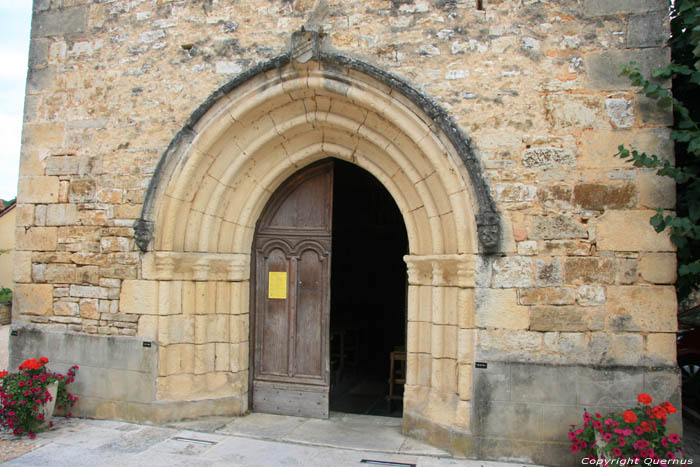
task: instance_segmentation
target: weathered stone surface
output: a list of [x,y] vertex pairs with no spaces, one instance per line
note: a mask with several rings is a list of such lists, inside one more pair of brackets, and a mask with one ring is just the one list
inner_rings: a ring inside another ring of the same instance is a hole
[[668,63],[670,59],[670,49],[650,48],[637,50],[609,50],[584,54],[584,61],[587,74],[589,89],[604,90],[633,89],[632,81],[627,76],[620,76],[619,71],[622,66],[634,61],[638,64],[642,74],[649,77],[653,70]]
[[554,287],[543,287],[539,288],[520,289],[518,292],[519,302],[523,305],[573,305],[576,301],[576,291],[570,288]]
[[20,176],[18,191],[18,199],[23,203],[55,203],[58,201],[59,187],[59,180],[57,177],[35,176]]
[[558,129],[575,128],[605,128],[609,126],[603,123],[604,107],[601,97],[590,95],[563,95],[553,94],[544,97],[544,102],[545,116],[551,128]]
[[527,287],[534,285],[533,276],[533,267],[532,260],[520,257],[503,257],[495,260],[493,264],[492,282],[492,286],[496,288]]
[[18,227],[16,230],[16,248],[19,250],[42,251],[55,251],[57,247],[58,232],[56,227],[34,227],[26,229],[22,227]]
[[674,251],[676,247],[671,243],[668,231],[657,233],[648,221],[656,212],[645,210],[626,211],[616,210],[608,211],[598,219],[597,228],[597,237],[598,247],[602,250],[625,251],[647,251],[651,252]]
[[530,324],[530,330],[537,331],[585,331],[600,330],[604,328],[605,324],[604,311],[599,308],[584,308],[573,306],[533,306],[531,311]]
[[663,46],[668,41],[670,33],[670,28],[667,20],[668,14],[661,8],[660,10],[638,15],[631,15],[628,20],[627,37],[627,48],[634,48],[657,47]]
[[671,106],[665,107],[658,106],[658,100],[654,99],[648,98],[642,94],[635,94],[634,98],[635,106],[635,113],[642,123],[649,125],[656,125],[664,127],[671,126],[673,123],[673,114]]
[[39,13],[35,13],[32,19],[32,37],[51,36],[73,34],[83,32],[87,27],[88,9],[86,5],[77,7],[46,11]]
[[673,253],[646,253],[641,256],[639,263],[639,272],[642,278],[646,281],[657,284],[675,284],[677,277],[677,266],[676,255]]
[[619,209],[634,207],[636,204],[636,190],[634,184],[629,183],[619,184],[612,184],[585,183],[574,186],[574,202],[585,209],[594,210]]
[[512,202],[530,201],[535,199],[536,193],[536,188],[532,185],[527,185],[520,183],[502,183],[496,185],[496,198],[497,200],[505,203]]
[[517,292],[515,289],[492,290],[484,289],[477,289],[475,296],[475,323],[477,327],[486,328],[527,329],[529,325],[529,311],[527,307],[518,305]]
[[616,98],[614,97],[606,99],[605,104],[606,112],[615,128],[628,128],[633,126],[635,122],[634,109],[632,101],[624,98]]
[[665,209],[674,209],[676,205],[676,185],[673,178],[657,175],[655,170],[653,171],[645,171],[640,174],[638,178],[639,202],[640,206],[644,208],[654,209],[658,208]]
[[121,313],[142,314],[158,314],[158,282],[154,281],[130,280],[125,280],[122,284],[119,305]]
[[562,285],[562,265],[560,259],[552,259],[550,260],[536,259],[536,286],[541,287],[558,286]]
[[645,356],[649,364],[656,365],[668,365],[672,366],[676,364],[676,355],[677,337],[675,333],[651,333],[646,336],[645,343]]
[[576,293],[576,302],[581,306],[596,306],[603,305],[606,299],[604,287],[598,286],[583,285],[579,287]]
[[13,309],[16,308],[13,312],[25,315],[51,315],[53,312],[53,285],[48,284],[44,285],[34,284],[17,284],[14,289],[13,294]]
[[530,217],[530,221],[532,226],[527,238],[532,239],[559,239],[582,238],[588,238],[588,233],[586,227],[569,216],[562,215],[550,217],[534,216]]
[[537,242],[533,241],[520,241],[517,245],[517,251],[518,255],[523,256],[530,256],[537,255],[538,250],[537,247]]
[[676,316],[676,296],[674,287],[668,286],[612,286],[607,288],[607,302],[605,306],[607,317],[607,328],[613,331],[658,332],[673,332],[677,329]]
[[564,270],[565,268],[564,284],[614,284],[616,276],[616,260],[612,258],[580,257],[570,257],[565,259]]
[[674,161],[673,144],[669,137],[669,131],[665,129],[654,129],[642,132],[635,130],[617,130],[613,131],[607,130],[587,131],[582,139],[582,146],[581,155],[578,160],[579,166],[587,168],[613,168],[624,167],[629,168],[629,164],[613,155],[618,153],[618,145],[625,144],[639,151],[657,155],[664,160]]
[[652,11],[664,11],[668,7],[667,3],[662,0],[618,0],[614,1],[596,0],[585,0],[583,5],[585,15],[592,17],[612,15],[631,14]]
[[539,147],[524,150],[522,154],[521,162],[524,167],[529,168],[547,169],[549,168],[576,167],[576,158],[571,150],[552,147]]

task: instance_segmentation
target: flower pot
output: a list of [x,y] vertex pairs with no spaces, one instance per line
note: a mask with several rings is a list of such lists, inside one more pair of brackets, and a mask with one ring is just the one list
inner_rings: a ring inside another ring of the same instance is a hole
[[42,404],[39,408],[39,413],[43,414],[44,419],[40,427],[41,429],[48,427],[54,412],[56,401],[58,386],[58,381],[54,381],[54,382],[48,385],[46,389],[50,392],[51,398],[46,403]]

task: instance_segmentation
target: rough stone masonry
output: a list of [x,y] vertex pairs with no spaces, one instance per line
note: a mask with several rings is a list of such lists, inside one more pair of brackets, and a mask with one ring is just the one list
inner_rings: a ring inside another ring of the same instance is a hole
[[[582,409],[608,411],[635,404],[638,391],[679,403],[679,381],[676,366],[676,258],[669,236],[655,233],[648,221],[656,209],[675,209],[674,182],[613,158],[620,143],[672,160],[671,115],[641,95],[619,73],[620,66],[635,60],[645,73],[669,61],[667,4],[660,0],[35,0],[26,94],[17,213],[14,323],[10,363],[42,353],[59,366],[82,365],[76,388],[81,416],[157,422],[208,415],[238,415],[248,410],[250,341],[250,248],[256,217],[275,188],[288,176],[319,158],[332,156],[354,162],[374,174],[397,200],[408,230],[408,370],[403,423],[407,433],[469,457],[570,465],[565,428],[579,422]],[[290,53],[294,31],[315,33],[309,48]]]

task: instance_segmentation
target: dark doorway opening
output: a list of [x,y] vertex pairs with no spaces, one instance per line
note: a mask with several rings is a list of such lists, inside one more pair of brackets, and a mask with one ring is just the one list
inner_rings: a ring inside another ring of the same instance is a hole
[[[330,327],[330,356],[331,370],[330,411],[402,417],[403,401],[398,397],[390,403],[386,398],[389,394],[390,362],[392,351],[395,358],[394,381],[400,381],[401,366],[405,370],[405,361],[400,360],[401,353],[405,357],[407,310],[407,283],[406,266],[402,256],[408,253],[408,239],[402,216],[394,200],[380,182],[369,173],[354,165],[336,160],[334,168]],[[402,396],[403,384],[397,384],[392,391],[395,396]]]

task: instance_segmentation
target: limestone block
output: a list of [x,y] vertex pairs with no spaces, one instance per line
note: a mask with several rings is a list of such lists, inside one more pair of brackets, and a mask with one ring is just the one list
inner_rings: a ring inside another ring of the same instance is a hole
[[23,203],[54,203],[58,202],[59,186],[59,181],[58,177],[50,176],[21,176],[19,181],[18,190],[18,200]]
[[28,251],[14,251],[13,270],[14,283],[28,283],[32,282],[32,253]]
[[475,323],[477,327],[486,328],[527,329],[530,323],[530,317],[528,307],[518,305],[517,294],[516,289],[476,289],[475,296]]
[[232,315],[229,317],[230,333],[230,341],[233,343],[247,342],[249,339],[249,314],[245,314],[243,315]]
[[543,342],[543,337],[541,332],[532,332],[524,330],[508,330],[500,329],[498,330],[479,330],[477,333],[477,349],[482,352],[497,351],[495,352],[533,353],[541,350]]
[[496,186],[496,200],[503,203],[508,203],[528,201],[534,200],[536,195],[536,187],[532,185],[527,185],[520,183],[498,183]]
[[88,319],[99,319],[100,315],[98,309],[98,299],[81,299],[79,302],[80,317]]
[[586,351],[586,334],[579,332],[546,332],[544,336],[544,346],[546,350],[565,356],[579,355]]
[[675,253],[646,253],[641,256],[639,264],[639,271],[642,278],[649,282],[657,284],[675,284],[677,277],[677,262]]
[[73,204],[51,204],[47,206],[46,217],[46,226],[58,226],[73,225],[76,223],[77,213],[77,205]]
[[148,340],[154,341],[158,341],[158,316],[152,315],[143,315],[139,317],[137,331],[138,336]]
[[634,98],[635,106],[635,113],[640,121],[646,125],[655,125],[663,127],[668,127],[673,125],[673,113],[671,107],[662,107],[658,105],[658,100],[649,98],[642,94],[635,94]]
[[443,393],[457,393],[457,364],[455,359],[443,358],[433,358],[431,364],[431,387]]
[[576,167],[576,158],[572,150],[553,147],[538,147],[524,150],[522,154],[521,162],[523,167],[530,168],[545,169]]
[[54,305],[53,314],[57,316],[79,316],[79,307],[78,303],[72,302],[61,301],[57,301]]
[[603,363],[609,363],[621,365],[639,365],[643,359],[644,351],[643,340],[643,336],[635,333],[633,334],[626,333],[624,334],[615,334],[611,336],[611,347],[608,353],[604,356]]
[[530,216],[531,229],[528,235],[528,239],[563,239],[588,238],[588,233],[586,227],[569,216],[560,216],[547,217],[539,216]]
[[655,213],[654,211],[640,210],[632,211],[608,211],[598,219],[597,227],[597,242],[600,250],[627,251],[648,251],[652,252],[663,251],[675,251],[674,247],[670,240],[670,234],[666,231],[658,234],[650,224],[649,220]]
[[407,349],[409,352],[420,353],[431,353],[432,323],[409,321],[407,324]]
[[211,344],[194,345],[195,350],[194,371],[195,374],[203,374],[213,372],[215,369],[215,358],[216,344],[211,343]]
[[157,314],[162,316],[182,313],[181,301],[182,297],[182,282],[178,281],[157,281],[158,289],[158,294],[157,298],[158,308]]
[[538,259],[536,261],[536,286],[538,287],[561,286],[563,281],[562,272],[561,260],[555,258],[550,260]]
[[32,37],[42,37],[64,35],[79,33],[86,30],[89,11],[88,6],[76,6],[76,7],[38,12],[32,16]]
[[645,355],[649,363],[660,365],[674,365],[676,362],[676,333],[651,333],[646,336],[645,343]]
[[474,327],[474,316],[475,312],[474,307],[474,289],[459,289],[457,299],[458,320],[457,322],[459,327],[465,329]]
[[605,327],[605,315],[602,308],[595,308],[591,307],[585,308],[573,306],[533,306],[531,310],[530,329],[536,331],[585,331],[600,330]]
[[431,382],[431,370],[432,360],[431,356],[427,354],[407,353],[407,385],[430,386]]
[[673,332],[677,330],[676,315],[676,299],[675,288],[671,286],[612,286],[607,288],[607,301],[605,306],[607,317],[607,328],[614,331],[657,332]]
[[657,155],[663,160],[674,161],[674,146],[669,137],[669,130],[664,128],[657,129],[629,130],[603,130],[585,131],[581,138],[582,146],[581,155],[578,159],[579,166],[589,168],[602,168],[629,167],[628,163],[613,155],[618,153],[618,146],[623,143],[639,151]]
[[583,4],[585,15],[591,17],[614,15],[631,14],[652,11],[664,11],[669,5],[662,0],[618,0],[614,1],[598,0],[585,0]]
[[545,117],[549,124],[550,128],[556,129],[577,128],[609,128],[609,124],[605,122],[603,101],[600,96],[592,95],[550,94],[543,98]]
[[38,251],[56,251],[58,242],[58,232],[56,227],[33,227],[26,229],[23,226],[16,229],[15,245],[17,250]]
[[588,183],[584,183],[574,186],[574,203],[583,208],[589,210],[601,210],[631,208],[636,206],[637,192],[633,183],[614,184]]
[[229,329],[230,325],[229,320],[229,315],[220,315],[212,314],[210,315],[195,315],[195,343],[199,344],[217,342],[229,342]]
[[669,38],[670,30],[667,13],[661,9],[660,11],[655,11],[644,14],[631,15],[628,20],[627,37],[627,48],[662,47]]
[[617,49],[591,52],[584,55],[584,64],[587,74],[589,89],[600,90],[611,90],[632,89],[633,85],[627,76],[620,76],[619,70],[622,66],[634,61],[638,64],[643,76],[651,76],[652,70],[665,65],[670,61],[670,50],[666,48],[650,48],[637,50]]
[[606,302],[605,288],[600,286],[583,285],[578,288],[576,295],[576,302],[581,306],[597,306],[602,305]]
[[544,287],[538,288],[521,289],[518,291],[519,301],[520,305],[571,305],[575,303],[576,299],[576,293],[574,289],[562,287]]
[[434,358],[446,358],[455,359],[457,358],[458,330],[457,326],[441,325],[437,325],[433,324],[431,328],[431,353]]
[[638,278],[637,265],[637,258],[617,258],[617,283],[623,285],[630,285],[636,283]]
[[[22,134],[22,146],[20,160],[20,165],[22,176],[40,176],[45,174],[43,162],[50,151],[55,150],[61,147],[63,142],[64,125],[59,123],[25,123]],[[33,70],[30,79],[52,78],[53,69],[50,66],[41,70]],[[33,84],[41,84],[36,82]]]
[[16,226],[27,227],[34,225],[34,205],[30,204],[17,204],[15,209],[16,213]]
[[195,282],[189,281],[183,281],[181,288],[181,298],[182,312],[185,314],[195,314],[196,308],[196,289]]
[[124,280],[122,283],[119,305],[120,312],[132,314],[158,314],[158,282],[154,281],[132,280]]
[[502,257],[495,260],[493,264],[492,286],[496,288],[529,287],[534,286],[533,275],[533,265],[531,259],[519,257]]
[[195,343],[195,317],[192,315],[184,315],[176,315],[158,316],[158,341],[163,345],[185,343]]
[[459,329],[458,334],[458,341],[457,358],[459,363],[471,363],[474,359],[475,330],[471,329]]
[[665,209],[674,209],[676,205],[676,185],[673,178],[657,175],[655,170],[650,171],[645,171],[640,174],[638,178],[639,202],[640,207],[652,209],[660,208]]
[[635,122],[634,108],[632,100],[620,97],[610,97],[605,100],[605,108],[608,117],[615,128],[628,128],[633,126]]
[[616,270],[617,264],[614,258],[600,257],[567,257],[565,263],[564,284],[615,284]]
[[460,399],[464,401],[471,400],[472,396],[473,366],[472,362],[465,364],[458,364],[458,391]]
[[215,348],[215,371],[219,372],[230,371],[230,344],[226,343],[216,343]]
[[16,284],[13,291],[13,313],[28,315],[51,315],[53,311],[53,285],[47,284]]
[[518,255],[523,256],[533,256],[538,254],[537,241],[521,241],[517,243],[517,251]]

